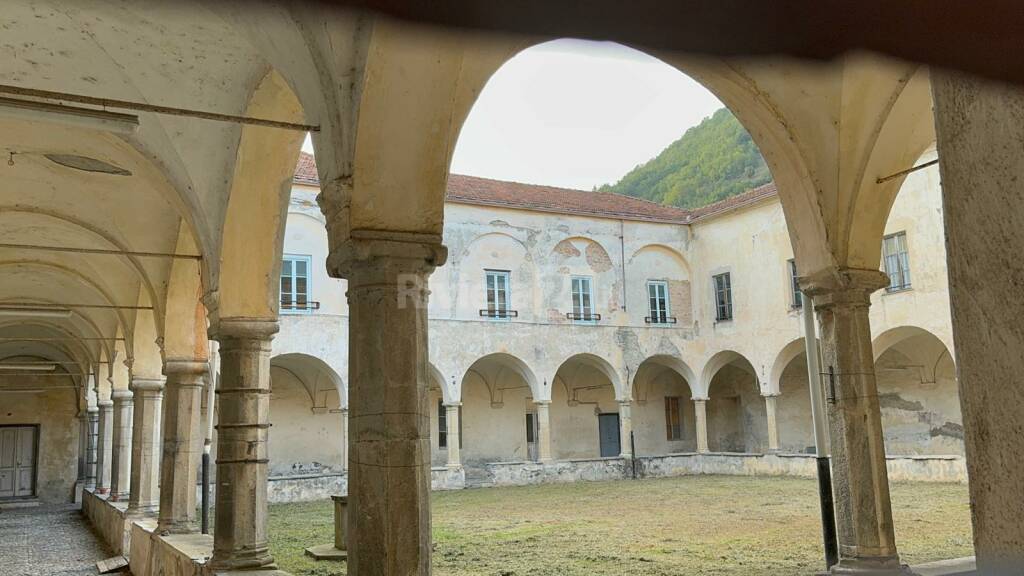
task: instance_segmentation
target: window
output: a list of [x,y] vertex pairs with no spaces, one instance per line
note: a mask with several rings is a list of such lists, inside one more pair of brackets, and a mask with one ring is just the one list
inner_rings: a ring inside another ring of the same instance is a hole
[[438,448],[442,449],[447,447],[447,411],[442,399],[438,399]]
[[792,295],[791,302],[792,308],[800,308],[802,305],[802,295],[798,281],[797,269],[795,259],[790,259],[788,262],[788,266],[791,284]]
[[311,257],[300,255],[285,255],[283,259],[280,280],[280,307],[282,313],[308,313],[314,308],[309,300],[310,287],[309,282],[309,272],[311,268]]
[[534,423],[535,419],[535,413],[526,413],[526,429],[527,443],[531,444],[536,442],[536,438],[536,428]]
[[883,258],[885,269],[890,281],[887,291],[891,292],[909,289],[911,285],[911,279],[905,231],[883,237]]
[[670,441],[682,439],[682,418],[680,408],[680,397],[665,397],[665,412],[667,439]]
[[493,319],[507,319],[513,316],[511,313],[509,304],[510,300],[510,272],[506,271],[486,270],[486,285],[487,309],[481,314]]
[[668,324],[674,322],[674,318],[670,318],[668,290],[667,282],[661,281],[648,281],[647,286],[649,305],[649,313],[648,322],[652,324]]
[[731,293],[731,286],[730,273],[725,273],[713,276],[716,304],[716,320],[719,321],[731,320],[733,316],[733,311]]
[[571,282],[572,312],[569,317],[573,321],[579,323],[593,323],[599,318],[594,314],[593,305],[592,282],[590,277],[573,276]]

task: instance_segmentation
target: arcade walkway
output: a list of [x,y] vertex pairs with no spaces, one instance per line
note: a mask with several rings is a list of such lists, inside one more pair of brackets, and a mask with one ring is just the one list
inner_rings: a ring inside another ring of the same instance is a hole
[[92,576],[96,574],[95,561],[112,556],[111,552],[90,529],[77,506],[0,509],[0,558],[4,562],[0,573],[12,576]]

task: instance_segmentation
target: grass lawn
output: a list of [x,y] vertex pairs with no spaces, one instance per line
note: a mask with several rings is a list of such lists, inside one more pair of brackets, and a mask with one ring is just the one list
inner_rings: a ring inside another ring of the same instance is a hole
[[[467,490],[433,494],[434,574],[442,576],[488,575],[492,576],[675,575],[807,575],[823,567],[816,482],[808,479],[695,476],[678,478]],[[891,489],[898,543],[904,562],[917,563],[972,554],[967,485],[920,483],[894,483]],[[304,547],[333,541],[332,502],[271,505],[270,509],[271,550],[282,569],[299,576],[344,575],[344,563],[316,562],[303,556]]]

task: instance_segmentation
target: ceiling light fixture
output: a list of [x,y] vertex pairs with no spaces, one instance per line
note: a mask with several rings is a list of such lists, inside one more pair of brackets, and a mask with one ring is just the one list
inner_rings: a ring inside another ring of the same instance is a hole
[[57,308],[22,306],[8,306],[0,305],[0,316],[34,317],[45,318],[69,318],[72,312],[69,308]]
[[139,124],[137,116],[94,109],[35,101],[0,97],[0,116],[23,120],[47,122],[125,134],[133,133],[137,129]]

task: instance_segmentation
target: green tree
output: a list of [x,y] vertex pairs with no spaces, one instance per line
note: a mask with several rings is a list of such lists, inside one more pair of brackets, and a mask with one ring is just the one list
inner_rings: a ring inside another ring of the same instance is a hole
[[771,181],[771,175],[764,160],[749,134],[728,109],[722,108],[696,126],[688,129],[684,135],[666,148],[655,158],[634,168],[615,184],[600,186],[599,191],[613,192],[684,208],[697,208],[743,192]]

